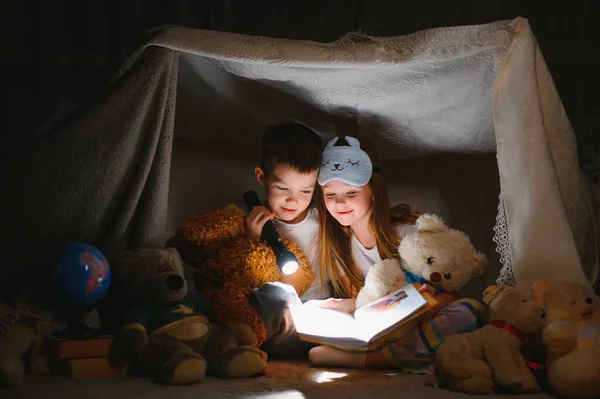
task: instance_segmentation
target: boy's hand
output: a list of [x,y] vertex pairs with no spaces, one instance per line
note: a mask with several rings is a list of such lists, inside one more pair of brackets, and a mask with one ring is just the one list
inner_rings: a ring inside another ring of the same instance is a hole
[[273,219],[275,215],[264,206],[255,206],[250,212],[246,218],[245,223],[246,232],[245,237],[251,240],[256,240],[260,239],[263,227],[266,222]]

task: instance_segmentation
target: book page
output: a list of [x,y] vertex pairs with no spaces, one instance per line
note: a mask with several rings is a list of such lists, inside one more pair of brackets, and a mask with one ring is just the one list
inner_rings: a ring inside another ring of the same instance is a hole
[[371,302],[356,310],[354,315],[356,324],[360,326],[360,333],[359,337],[363,340],[368,341],[376,335],[381,332],[409,317],[423,307],[427,305],[427,301],[417,290],[412,284],[410,284],[384,297]]
[[356,330],[356,324],[354,318],[350,314],[329,309],[325,309],[312,305],[290,305],[289,307],[296,329],[298,333],[316,337],[345,338],[357,339]]

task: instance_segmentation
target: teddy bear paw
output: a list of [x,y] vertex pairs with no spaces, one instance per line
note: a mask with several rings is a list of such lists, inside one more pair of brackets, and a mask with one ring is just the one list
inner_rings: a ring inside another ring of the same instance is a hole
[[267,366],[267,356],[263,351],[249,346],[239,346],[231,349],[209,360],[211,370],[211,374],[219,377],[232,378],[244,378],[264,374]]
[[525,377],[521,386],[519,390],[520,393],[536,393],[541,392],[541,389],[538,384],[534,376],[532,375]]
[[495,379],[498,384],[499,385],[504,388],[510,388],[508,389],[518,388],[523,385],[523,380],[519,374],[515,373],[511,373],[508,375],[495,375]]
[[266,362],[263,356],[259,354],[250,352],[244,352],[235,357],[230,363],[227,368],[227,378],[242,378],[262,374],[267,366]]
[[230,323],[227,326],[233,334],[238,344],[244,346],[248,346],[257,347],[259,341],[256,333],[251,327],[244,323],[236,322]]
[[191,358],[181,362],[174,368],[170,383],[178,385],[186,385],[195,383],[203,379],[206,373],[206,364],[203,358]]
[[0,386],[7,387],[12,387],[20,385],[23,381],[24,377],[24,365],[20,359],[16,359],[10,362],[5,362],[0,365]]
[[493,392],[494,387],[494,383],[491,378],[481,377],[473,377],[458,382],[454,385],[453,390],[470,394],[475,395],[480,395],[489,394]]

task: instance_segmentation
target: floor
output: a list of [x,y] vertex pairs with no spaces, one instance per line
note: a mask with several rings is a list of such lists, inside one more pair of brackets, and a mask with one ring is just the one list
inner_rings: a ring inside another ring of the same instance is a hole
[[[391,371],[368,371],[337,369],[324,369],[312,368],[306,362],[274,361],[269,362],[269,376],[236,380],[225,380],[209,378],[194,386],[168,387],[157,385],[144,378],[103,379],[74,381],[56,377],[50,378],[28,377],[21,387],[0,391],[0,399],[23,399],[28,398],[61,399],[66,398],[89,399],[105,398],[116,399],[193,399],[208,398],[212,399],[249,398],[297,399],[328,398],[342,399],[357,398],[447,399],[458,398],[467,398],[471,396],[431,388],[423,385],[424,377],[399,373]],[[515,395],[510,399],[549,399],[547,394]]]

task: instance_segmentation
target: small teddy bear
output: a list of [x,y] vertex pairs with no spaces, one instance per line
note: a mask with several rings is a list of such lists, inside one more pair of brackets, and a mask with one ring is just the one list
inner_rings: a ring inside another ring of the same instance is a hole
[[213,304],[212,314],[217,322],[227,326],[235,332],[241,343],[259,348],[267,338],[267,328],[257,311],[250,304],[248,298],[252,290],[268,282],[281,282],[293,286],[299,296],[312,284],[314,276],[307,258],[297,244],[284,238],[283,240],[290,251],[297,257],[299,268],[293,275],[284,275],[277,265],[274,253],[267,243],[261,240],[249,240],[245,238],[245,213],[236,205],[230,205],[224,208],[205,211],[188,218],[172,238],[168,240],[167,245],[172,246],[181,252],[183,260],[194,269],[196,286],[201,295]]
[[9,387],[21,385],[26,370],[34,375],[51,375],[51,365],[43,350],[43,341],[44,335],[51,334],[66,328],[66,324],[60,319],[56,311],[47,304],[50,303],[46,281],[41,279],[29,282],[21,291],[17,300],[13,306],[0,302],[0,387]]
[[167,384],[190,384],[202,380],[207,373],[214,376],[230,378],[247,377],[263,373],[266,366],[266,353],[249,346],[239,346],[233,333],[222,326],[210,323],[206,317],[210,312],[210,304],[188,288],[184,275],[182,259],[174,248],[161,249],[145,249],[138,251],[123,251],[112,263],[113,272],[128,286],[134,305],[125,316],[123,324],[111,352],[111,365],[121,372],[129,362],[129,373],[151,376],[156,382]]
[[439,347],[436,359],[428,372],[427,384],[433,386],[471,394],[488,394],[493,392],[495,386],[517,391],[523,393],[532,393],[540,391],[537,381],[529,369],[528,364],[521,351],[522,347],[532,335],[541,332],[544,324],[545,312],[543,307],[533,299],[532,295],[515,288],[492,285],[484,290],[483,299],[490,309],[491,323],[474,332],[455,335],[450,337]]
[[583,399],[600,397],[600,328],[600,298],[588,287],[576,282],[566,281],[551,281],[543,279],[535,282],[533,288],[534,296],[538,302],[545,306],[547,315],[542,337],[547,349],[546,356],[546,377],[553,391],[564,398]]
[[455,292],[464,287],[471,278],[477,275],[483,274],[487,266],[487,259],[485,255],[474,248],[468,236],[463,232],[448,227],[440,216],[430,214],[422,214],[415,222],[416,231],[403,238],[399,247],[400,260],[394,259],[387,259],[371,268],[366,276],[364,285],[357,296],[356,307],[358,308],[374,300],[382,297],[410,283],[428,283],[438,290],[449,292]]

